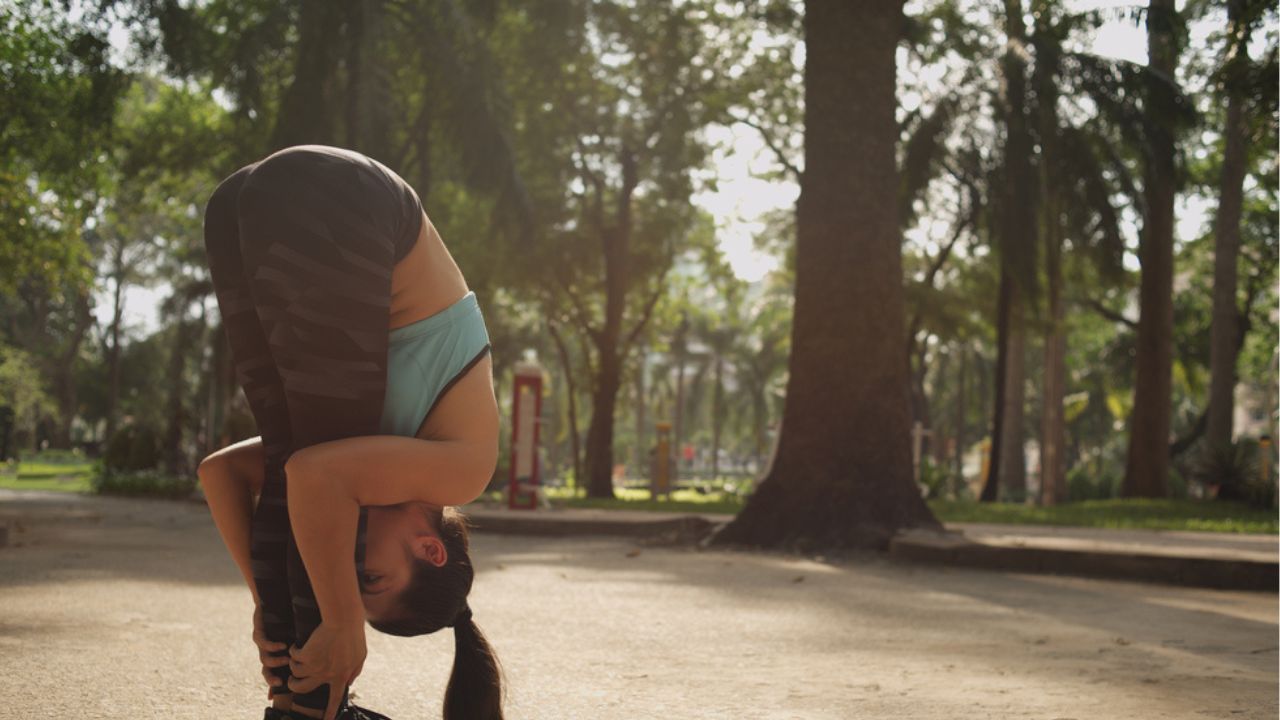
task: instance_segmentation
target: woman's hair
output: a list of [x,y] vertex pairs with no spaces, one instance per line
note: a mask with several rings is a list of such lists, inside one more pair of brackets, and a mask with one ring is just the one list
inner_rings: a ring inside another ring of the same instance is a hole
[[395,619],[370,622],[374,628],[384,633],[406,637],[432,633],[444,627],[454,627],[455,658],[444,700],[444,720],[502,720],[500,667],[491,647],[472,619],[467,599],[475,575],[469,556],[468,528],[465,516],[454,508],[446,507],[433,520],[447,552],[447,563],[438,567],[423,560],[416,560],[409,585],[400,595],[402,611]]

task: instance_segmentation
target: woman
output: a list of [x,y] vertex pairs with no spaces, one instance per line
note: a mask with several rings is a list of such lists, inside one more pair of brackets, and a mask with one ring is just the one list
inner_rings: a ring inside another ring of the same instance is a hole
[[365,655],[363,621],[389,633],[414,636],[453,626],[456,652],[444,710],[446,718],[501,718],[499,676],[495,657],[473,621],[466,599],[473,578],[464,519],[453,508],[481,494],[496,464],[498,421],[487,335],[477,301],[408,184],[378,162],[352,151],[313,145],[285,149],[232,174],[214,191],[206,210],[205,239],[211,273],[237,373],[261,435],[207,457],[199,472],[215,523],[255,597],[254,627],[273,704],[266,717],[369,717],[346,700],[346,687],[360,671]]

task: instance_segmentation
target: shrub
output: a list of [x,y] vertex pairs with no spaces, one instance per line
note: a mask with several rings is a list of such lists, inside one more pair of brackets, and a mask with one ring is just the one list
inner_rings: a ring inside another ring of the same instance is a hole
[[59,464],[80,463],[85,462],[85,454],[79,449],[45,449],[33,455],[24,458],[25,462],[52,464]]
[[1122,477],[1113,472],[1098,469],[1099,463],[1083,463],[1070,469],[1067,474],[1067,502],[1079,502],[1093,500],[1106,500],[1117,496]]
[[1191,478],[1207,487],[1218,487],[1217,499],[1245,502],[1255,507],[1270,508],[1275,500],[1275,486],[1270,478],[1262,478],[1259,471],[1260,451],[1257,441],[1250,439],[1241,439],[1230,444],[1203,447],[1191,470]]
[[152,470],[159,462],[159,442],[156,433],[146,426],[133,424],[126,426],[116,431],[108,443],[102,458],[104,468],[114,471],[132,472]]
[[135,471],[115,470],[107,467],[101,462],[95,465],[91,483],[93,491],[100,494],[170,498],[184,498],[190,496],[195,489],[195,478],[177,478],[151,469]]
[[919,482],[925,489],[925,497],[931,499],[947,496],[949,475],[947,466],[936,464],[931,457],[925,456],[920,458],[919,475]]

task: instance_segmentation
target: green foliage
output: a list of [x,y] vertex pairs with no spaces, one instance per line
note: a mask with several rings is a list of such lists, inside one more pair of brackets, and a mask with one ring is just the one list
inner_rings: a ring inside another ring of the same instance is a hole
[[12,408],[14,412],[14,440],[21,446],[23,440],[32,437],[39,422],[45,418],[56,417],[58,413],[57,407],[45,390],[45,384],[38,367],[30,356],[21,350],[0,343],[0,404]]
[[1115,498],[1119,493],[1123,477],[1118,468],[1108,467],[1100,471],[1095,464],[1083,464],[1071,468],[1067,474],[1067,501],[1072,502],[1080,502]]
[[116,103],[127,76],[109,63],[106,34],[88,22],[73,23],[49,0],[31,2],[0,3],[0,97],[6,99],[0,105],[0,292],[12,291],[20,282],[35,279],[54,286],[69,280],[82,284],[88,280],[87,252],[81,231],[97,200],[104,169],[103,149],[108,145]]
[[112,470],[99,463],[94,469],[91,479],[91,490],[99,494],[180,499],[188,497],[195,491],[196,481],[194,477],[174,477],[155,470]]
[[1022,504],[931,501],[930,505],[936,517],[945,522],[997,523],[1112,528],[1244,533],[1277,533],[1279,524],[1274,512],[1256,509],[1241,503],[1218,501],[1125,499],[1076,502],[1056,506],[1040,507]]
[[[1243,438],[1228,445],[1202,448],[1191,469],[1191,479],[1207,488],[1217,487],[1216,497],[1220,500],[1242,502],[1258,508],[1272,508],[1276,499],[1276,487],[1273,473],[1267,477],[1260,475],[1262,449],[1256,440]],[[1275,468],[1275,455],[1270,460],[1270,468]]]
[[134,424],[121,427],[108,442],[102,457],[102,468],[107,473],[123,473],[147,471],[154,469],[157,465],[160,457],[158,436],[149,426]]
[[28,490],[74,492],[88,492],[91,488],[91,477],[93,464],[86,461],[81,453],[70,451],[49,451],[45,450],[23,461],[11,461],[0,465],[0,488],[16,490]]
[[926,489],[926,498],[931,499],[945,497],[948,493],[950,477],[949,468],[945,465],[936,464],[931,456],[925,456],[920,459],[919,476],[919,481]]

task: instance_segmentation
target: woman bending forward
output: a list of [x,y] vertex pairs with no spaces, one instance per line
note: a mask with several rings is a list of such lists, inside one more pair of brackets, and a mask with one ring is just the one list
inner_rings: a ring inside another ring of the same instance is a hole
[[205,239],[210,269],[235,368],[261,435],[219,451],[204,459],[198,471],[214,521],[255,598],[254,632],[273,704],[266,717],[382,717],[349,704],[346,691],[365,661],[364,621],[383,632],[410,637],[453,627],[456,655],[443,710],[449,720],[501,719],[500,682],[496,658],[472,619],[467,599],[473,580],[465,520],[453,507],[471,501],[484,490],[496,466],[499,427],[488,338],[479,304],[411,188],[388,168],[356,152],[311,144],[282,150],[231,175],[215,190],[206,208]]

